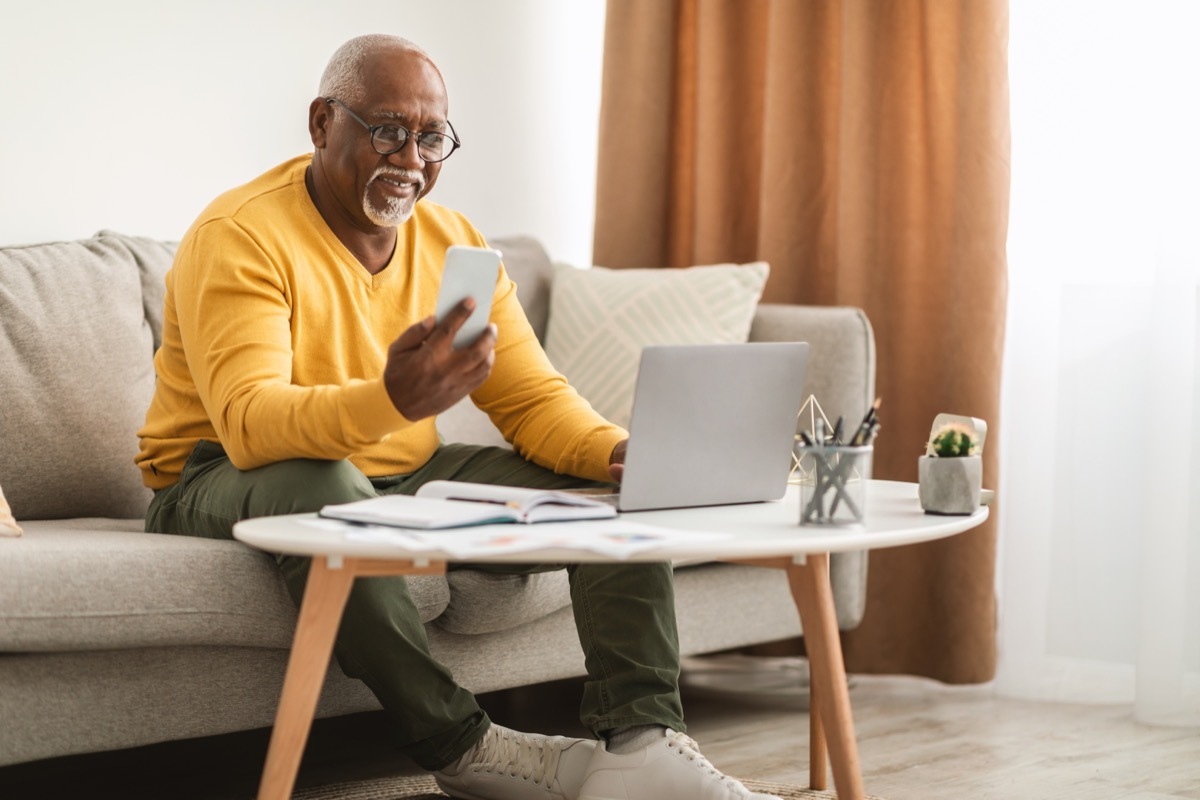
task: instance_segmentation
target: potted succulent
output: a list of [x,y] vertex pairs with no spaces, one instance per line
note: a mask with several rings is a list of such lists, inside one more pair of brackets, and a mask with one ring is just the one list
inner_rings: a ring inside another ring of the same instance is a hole
[[969,515],[980,506],[982,481],[981,437],[977,427],[962,420],[936,423],[924,455],[919,458],[919,501],[926,513],[949,515]]

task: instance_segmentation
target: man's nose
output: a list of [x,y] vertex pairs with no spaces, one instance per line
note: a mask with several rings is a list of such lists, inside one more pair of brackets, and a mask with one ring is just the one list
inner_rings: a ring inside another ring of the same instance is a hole
[[408,169],[423,170],[426,162],[420,155],[416,136],[410,135],[404,146],[397,151],[387,156],[390,163],[399,168]]

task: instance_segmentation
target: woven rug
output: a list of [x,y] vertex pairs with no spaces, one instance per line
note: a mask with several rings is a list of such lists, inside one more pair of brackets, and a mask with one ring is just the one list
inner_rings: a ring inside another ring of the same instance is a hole
[[[436,786],[432,777],[425,776],[397,777],[344,783],[297,791],[293,796],[293,800],[444,800],[446,796]],[[837,796],[831,791],[815,791],[794,786],[748,780],[743,780],[744,785],[753,791],[774,794],[786,800],[833,800]],[[865,800],[883,800],[875,796],[867,795]]]

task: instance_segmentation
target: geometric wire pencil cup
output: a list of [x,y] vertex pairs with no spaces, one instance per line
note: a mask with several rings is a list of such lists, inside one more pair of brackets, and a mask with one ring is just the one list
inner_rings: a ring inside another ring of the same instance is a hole
[[857,527],[864,525],[866,502],[866,488],[871,474],[873,446],[814,445],[810,446],[801,445],[796,448],[799,453],[811,459],[810,479],[801,484],[800,525],[834,527]]

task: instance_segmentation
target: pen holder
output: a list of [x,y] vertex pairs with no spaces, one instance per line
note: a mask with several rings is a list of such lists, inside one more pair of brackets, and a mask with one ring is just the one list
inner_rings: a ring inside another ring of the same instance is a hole
[[871,474],[873,446],[860,446],[816,445],[797,448],[800,453],[811,457],[812,468],[809,480],[801,484],[800,526],[850,527],[861,526],[865,519],[867,485]]

